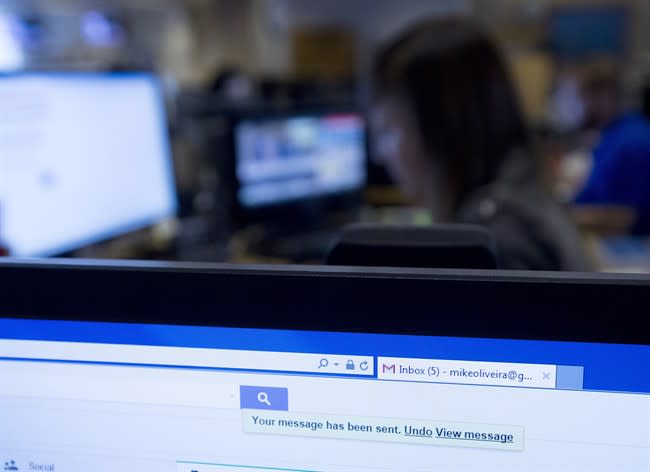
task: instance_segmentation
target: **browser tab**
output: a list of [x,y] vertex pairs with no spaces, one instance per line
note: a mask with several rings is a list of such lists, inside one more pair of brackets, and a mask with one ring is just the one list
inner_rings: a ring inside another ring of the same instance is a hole
[[378,378],[390,380],[460,384],[523,387],[548,388],[556,388],[557,366],[553,365],[470,361],[378,357]]

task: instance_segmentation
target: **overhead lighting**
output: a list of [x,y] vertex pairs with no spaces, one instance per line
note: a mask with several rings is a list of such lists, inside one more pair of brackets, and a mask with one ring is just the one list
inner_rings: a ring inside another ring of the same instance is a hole
[[125,29],[122,22],[114,15],[105,12],[97,11],[89,11],[83,15],[82,19],[81,28],[82,35],[86,43],[95,47],[109,48],[121,46],[125,39]]

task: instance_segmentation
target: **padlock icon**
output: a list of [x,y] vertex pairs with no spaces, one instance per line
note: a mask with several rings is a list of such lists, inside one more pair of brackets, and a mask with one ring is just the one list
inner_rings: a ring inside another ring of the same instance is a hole
[[355,370],[355,365],[353,360],[348,360],[346,364],[346,369],[349,370]]

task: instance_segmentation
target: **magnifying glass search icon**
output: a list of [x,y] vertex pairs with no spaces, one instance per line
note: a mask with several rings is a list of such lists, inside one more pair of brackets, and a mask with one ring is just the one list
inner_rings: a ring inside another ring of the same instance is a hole
[[259,392],[257,396],[258,401],[261,403],[265,404],[270,407],[271,406],[271,402],[269,401],[268,394],[265,392]]
[[321,358],[319,364],[319,369],[328,367],[329,363],[328,359],[324,358]]

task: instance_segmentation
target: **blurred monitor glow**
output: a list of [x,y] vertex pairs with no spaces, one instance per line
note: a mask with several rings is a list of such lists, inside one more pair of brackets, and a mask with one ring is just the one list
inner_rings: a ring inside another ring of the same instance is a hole
[[47,26],[44,20],[39,15],[31,14],[33,15],[13,16],[11,23],[11,31],[15,38],[22,47],[26,49],[36,49],[44,46],[47,38]]
[[9,71],[21,68],[24,64],[24,58],[21,46],[19,41],[16,37],[14,31],[12,18],[0,13],[0,71]]
[[72,250],[94,242],[148,226],[175,214],[176,199],[163,104],[156,79],[146,74],[22,74],[0,77],[0,101],[4,110],[0,117],[0,239],[7,243],[13,256],[48,256]]
[[323,116],[299,116],[240,122],[236,130],[236,154],[237,176],[240,187],[238,198],[241,205],[249,208],[264,207],[309,198],[316,198],[358,190],[365,184],[366,172],[365,129],[362,117],[355,114],[332,114]]
[[125,31],[123,25],[115,16],[99,11],[89,11],[83,15],[82,20],[81,29],[82,35],[86,43],[92,46],[106,48],[121,46],[125,38]]
[[628,10],[624,7],[604,5],[606,6],[580,7],[568,7],[559,9],[551,17],[549,27],[549,38],[551,47],[554,53],[561,58],[569,60],[577,60],[600,55],[622,56],[625,52],[628,27]]

